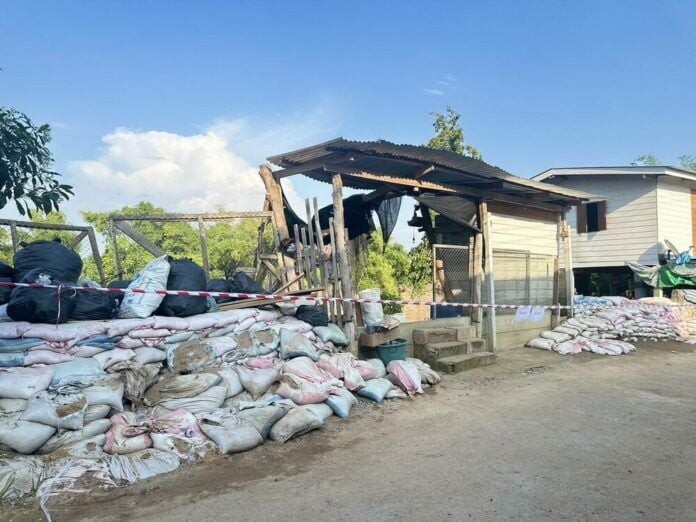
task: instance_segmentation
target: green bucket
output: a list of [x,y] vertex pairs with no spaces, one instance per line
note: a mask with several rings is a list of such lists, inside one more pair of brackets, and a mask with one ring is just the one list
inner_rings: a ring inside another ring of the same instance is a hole
[[406,360],[406,353],[407,339],[399,338],[386,343],[382,344],[377,347],[377,352],[379,357],[385,365],[394,360]]

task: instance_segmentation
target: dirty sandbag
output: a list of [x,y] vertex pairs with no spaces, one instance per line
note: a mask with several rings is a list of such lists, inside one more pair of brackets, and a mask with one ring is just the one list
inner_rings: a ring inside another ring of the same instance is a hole
[[209,413],[220,407],[224,401],[227,389],[225,384],[214,386],[199,394],[193,397],[174,398],[162,400],[158,405],[171,411],[182,409],[186,410],[196,415],[201,415]]
[[[257,294],[267,294],[268,292],[264,289],[252,278],[244,272],[238,272],[230,282],[229,291],[232,293]],[[234,298],[238,300],[242,298]]]
[[152,441],[149,435],[149,429],[147,425],[145,416],[136,414],[131,412],[125,412],[114,415],[110,418],[111,427],[106,434],[105,443],[103,449],[106,453],[124,455],[152,447]]
[[100,434],[90,438],[81,440],[64,448],[64,452],[68,457],[76,459],[99,459],[105,455],[103,449],[106,439],[106,435]]
[[291,374],[283,374],[280,378],[280,385],[276,391],[277,394],[284,398],[289,399],[299,405],[320,403],[326,401],[332,393],[337,393],[336,391],[341,382],[336,379],[332,379],[326,382],[311,382]]
[[351,392],[344,388],[339,388],[335,390],[335,394],[330,395],[325,402],[339,418],[344,419],[348,418],[352,406],[357,403],[355,396]]
[[53,378],[51,382],[52,387],[62,386],[74,383],[80,383],[87,382],[98,379],[106,375],[101,366],[100,362],[91,357],[89,358],[78,358],[71,361],[56,364],[52,365],[54,372]]
[[124,385],[124,396],[136,406],[140,406],[142,397],[149,384],[148,380],[149,376],[148,370],[142,365],[132,360],[118,362],[110,367],[107,372],[119,375]]
[[56,428],[40,423],[20,420],[20,414],[11,414],[0,417],[0,445],[10,449],[21,454],[32,454],[54,435]]
[[568,334],[551,331],[544,331],[540,333],[540,337],[551,340],[557,343],[565,342],[569,340],[573,337]]
[[0,456],[0,504],[4,504],[20,500],[24,496],[33,492],[46,476],[46,471],[44,462],[39,457],[11,455],[13,456]]
[[330,322],[327,326],[317,326],[313,328],[314,333],[324,342],[332,342],[337,345],[348,345],[349,343],[347,336],[340,327]]
[[360,299],[372,301],[368,303],[360,303],[364,321],[367,326],[376,326],[381,325],[384,320],[384,315],[382,305],[380,301],[381,297],[381,293],[379,289],[366,289],[359,292]]
[[151,347],[142,347],[134,350],[135,354],[133,361],[143,365],[160,362],[165,360],[167,355],[165,351],[157,348]]
[[128,349],[116,348],[111,350],[107,350],[93,356],[92,358],[99,362],[103,370],[106,370],[110,367],[120,362],[127,361],[134,358],[136,355],[135,351]]
[[84,422],[87,423],[92,422],[92,421],[105,418],[109,413],[111,409],[111,406],[103,404],[96,405],[91,405],[87,407],[85,413],[84,418]]
[[234,368],[222,366],[223,367],[212,368],[206,369],[205,372],[212,373],[218,375],[222,378],[222,381],[227,387],[226,399],[234,397],[244,391],[244,388],[241,382],[239,375]]
[[[23,321],[34,323],[58,324],[67,322],[75,305],[76,297],[76,291],[59,288],[40,288],[18,287],[13,290],[8,301],[6,311],[8,316],[14,321]],[[59,285],[64,284],[70,285],[75,284],[70,282],[64,283],[65,280],[60,280],[46,274],[46,269],[39,268],[29,272],[22,278],[21,282],[31,284]]]
[[87,405],[85,397],[81,394],[72,394],[68,395],[58,394],[51,394],[47,392],[42,392],[29,399],[26,408],[21,415],[21,420],[41,423],[62,430],[83,430],[85,412]]
[[110,472],[114,479],[118,481],[124,481],[130,484],[161,474],[170,472],[176,470],[180,464],[180,460],[175,454],[155,449],[147,449],[126,455],[115,455],[108,457],[108,463]]
[[295,316],[297,319],[305,322],[315,327],[326,327],[329,323],[329,319],[327,314],[323,308],[319,306],[303,305],[298,306]]
[[292,374],[298,377],[309,381],[318,383],[328,381],[329,381],[335,377],[322,369],[311,359],[308,357],[302,356],[283,362],[282,373]]
[[412,363],[404,361],[394,360],[387,365],[387,370],[391,376],[393,376],[403,390],[409,395],[422,394],[423,390],[421,384],[421,377],[417,367]]
[[85,388],[81,391],[87,402],[88,406],[106,405],[120,412],[123,411],[123,405],[124,385],[116,379],[108,382],[97,384]]
[[175,374],[182,374],[193,373],[202,369],[214,366],[216,361],[216,354],[213,348],[209,344],[196,341],[187,341],[167,351],[167,361],[169,369]]
[[244,389],[250,393],[254,399],[258,398],[268,391],[271,385],[277,381],[280,375],[280,363],[268,368],[253,369],[241,364],[235,368],[239,376]]
[[306,356],[310,358],[315,362],[319,360],[319,355],[316,349],[309,339],[300,334],[285,328],[281,328],[280,333],[280,345],[279,354],[282,359],[290,359],[295,357]]
[[419,359],[415,358],[406,358],[406,361],[415,365],[418,369],[419,373],[421,377],[421,382],[426,383],[430,385],[434,385],[440,383],[441,379],[440,375],[431,368],[430,365]]
[[36,452],[39,454],[49,454],[61,448],[72,445],[84,440],[93,438],[106,433],[111,428],[111,421],[108,419],[99,419],[85,424],[83,430],[67,431],[61,433],[57,433],[46,441]]
[[289,409],[279,404],[268,404],[270,405],[244,409],[237,414],[239,418],[255,428],[260,433],[264,440],[267,439],[274,424],[284,416]]
[[364,387],[357,391],[357,394],[362,397],[369,399],[377,403],[382,403],[387,393],[392,389],[392,385],[389,380],[382,378],[375,379],[367,380]]
[[322,420],[310,410],[303,406],[292,409],[271,428],[270,435],[270,439],[279,442],[284,443],[292,438],[303,435],[313,430],[321,428],[324,424]]
[[385,377],[387,372],[386,371],[386,367],[381,359],[377,358],[367,359],[365,362],[369,363],[377,372],[379,378]]
[[118,301],[115,295],[109,292],[94,290],[82,290],[77,292],[74,306],[70,315],[70,320],[106,320],[116,318],[118,311]]
[[16,252],[13,260],[15,281],[21,282],[25,275],[35,269],[40,268],[54,279],[61,281],[78,281],[84,263],[79,255],[65,246],[59,241],[48,241],[42,240],[29,243],[19,243],[24,247]]
[[198,395],[221,382],[222,378],[218,375],[207,373],[202,373],[198,374],[174,375],[169,375],[153,385],[147,390],[144,396],[144,403],[149,406],[155,406],[164,400],[168,400],[178,398],[190,398]]
[[28,399],[38,392],[46,390],[51,383],[55,371],[52,365],[43,367],[29,368],[0,368],[0,397],[11,399]]
[[26,399],[12,399],[0,398],[0,415],[12,413],[22,412],[26,407],[28,400]]
[[[230,288],[230,282],[225,279],[213,279],[208,282],[206,290],[209,292],[223,292],[227,293],[231,291]],[[227,303],[228,302],[235,300],[229,297],[214,297],[215,301],[219,304]]]
[[408,399],[408,395],[402,389],[397,386],[393,386],[385,396],[385,399]]
[[531,340],[527,342],[525,346],[530,347],[552,351],[557,343],[552,340],[539,337]]
[[[190,259],[171,260],[167,284],[167,290],[200,291],[205,291],[207,286],[206,274],[204,270]],[[205,313],[207,309],[207,302],[206,297],[192,296],[167,295],[157,310],[156,314],[165,316],[184,317]]]
[[319,403],[317,404],[312,404],[304,405],[303,407],[310,411],[318,417],[322,422],[331,417],[334,413],[330,406],[325,403]]
[[169,274],[170,266],[166,255],[155,259],[148,263],[132,282],[128,285],[128,289],[135,289],[148,291],[145,293],[138,293],[126,292],[119,308],[119,318],[123,319],[130,318],[145,318],[150,316],[159,307],[163,300],[163,296],[152,292],[160,290],[166,290],[167,280]]
[[212,441],[189,437],[182,435],[167,433],[151,433],[150,436],[153,442],[153,448],[159,450],[168,452],[173,454],[183,461],[192,464],[203,460],[210,454],[216,451],[216,446]]
[[200,420],[199,424],[201,429],[218,447],[221,454],[226,454],[242,452],[250,450],[258,446],[263,443],[264,439],[257,429],[251,425],[243,421],[236,415],[222,411],[218,411],[213,414],[207,415]]

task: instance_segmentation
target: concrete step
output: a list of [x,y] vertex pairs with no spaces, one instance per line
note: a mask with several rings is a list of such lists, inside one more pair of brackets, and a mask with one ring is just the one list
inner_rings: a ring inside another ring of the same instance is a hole
[[425,345],[430,343],[434,343],[450,341],[456,341],[457,332],[450,328],[443,327],[441,328],[418,328],[413,330],[413,341],[415,345]]
[[487,352],[480,352],[476,353],[455,355],[438,359],[435,364],[434,369],[443,373],[453,374],[479,367],[494,364],[496,359],[495,353]]
[[458,341],[463,341],[467,340],[471,338],[476,338],[476,326],[468,326],[448,327],[455,331],[456,339]]
[[444,341],[446,342],[429,343],[424,346],[424,350],[430,360],[434,361],[445,357],[467,353],[466,351],[467,347],[466,343],[457,341]]
[[466,353],[478,353],[487,351],[486,346],[486,339],[473,337],[465,340],[466,345]]

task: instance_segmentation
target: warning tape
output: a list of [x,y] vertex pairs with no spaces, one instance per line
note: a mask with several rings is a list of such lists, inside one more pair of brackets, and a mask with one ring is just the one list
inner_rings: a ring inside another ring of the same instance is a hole
[[[501,309],[540,308],[546,310],[589,310],[610,308],[606,305],[577,305],[573,306],[563,305],[528,305],[443,302],[412,300],[371,299],[315,296],[309,295],[303,296],[230,292],[203,291],[167,290],[150,290],[131,288],[85,287],[69,285],[56,285],[33,283],[0,282],[0,287],[13,287],[43,289],[56,289],[60,292],[67,291],[104,292],[126,294],[155,294],[163,296],[200,297],[206,298],[213,297],[240,299],[266,299],[278,302],[303,302],[307,301],[316,302],[320,304],[326,302],[366,304],[381,304],[402,305],[460,307],[479,309]],[[647,308],[651,307],[666,308],[685,308],[696,307],[694,304],[670,304],[634,303],[629,306],[621,306],[625,308]]]

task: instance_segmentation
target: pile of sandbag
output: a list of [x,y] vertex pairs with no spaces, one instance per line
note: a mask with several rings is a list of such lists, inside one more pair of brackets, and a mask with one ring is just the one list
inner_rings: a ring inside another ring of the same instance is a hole
[[597,297],[576,296],[575,317],[567,320],[552,330],[543,332],[536,338],[529,341],[526,346],[554,351],[563,354],[574,354],[586,351],[604,355],[616,355],[625,354],[635,350],[634,341],[655,341],[682,340],[689,335],[689,323],[685,321],[683,309],[677,306],[667,298],[646,298],[638,300],[630,300],[617,296]]
[[[20,460],[11,465],[0,462],[0,486],[11,474],[32,477],[39,472],[55,478],[43,493],[46,498],[89,477],[98,477],[101,484],[125,484],[203,459],[212,452],[231,453],[249,450],[269,440],[283,442],[322,427],[329,417],[348,418],[359,397],[378,403],[391,398],[406,398],[423,392],[423,386],[439,383],[439,376],[420,360],[392,361],[387,367],[378,359],[363,361],[339,349],[348,342],[341,329],[320,319],[316,311],[304,309],[302,316],[321,325],[317,327],[296,317],[294,308],[262,308],[200,314],[187,317],[160,316],[51,324],[23,322],[0,322],[0,446]],[[8,487],[7,499],[20,494],[16,487]],[[47,462],[35,457],[47,455]]]

